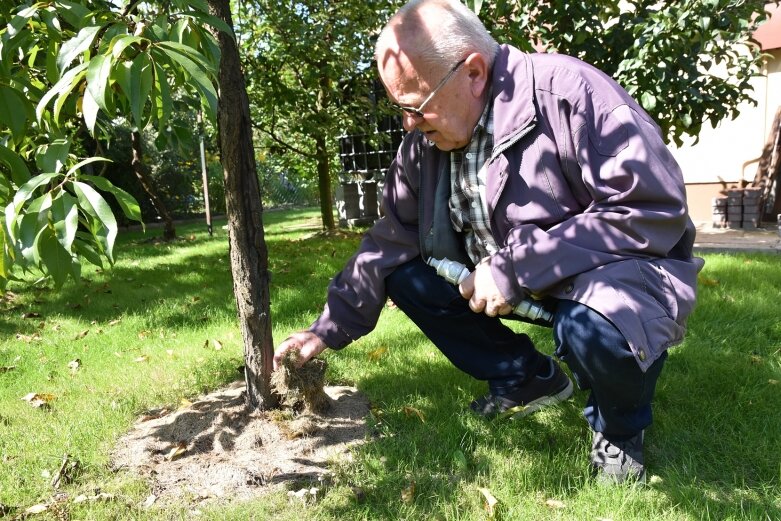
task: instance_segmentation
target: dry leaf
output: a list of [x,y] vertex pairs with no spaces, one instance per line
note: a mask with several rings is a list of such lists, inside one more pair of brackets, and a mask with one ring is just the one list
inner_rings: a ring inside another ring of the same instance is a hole
[[401,491],[401,498],[404,503],[410,503],[414,501],[416,489],[416,484],[414,480],[409,483],[409,485]]
[[144,422],[154,420],[165,416],[171,412],[167,409],[163,408],[161,409],[153,410],[144,415],[140,418],[140,422]]
[[496,509],[495,508],[498,503],[498,501],[487,488],[479,488],[479,490],[482,494],[485,500],[484,508],[489,518],[494,518],[496,513]]
[[166,352],[168,355],[169,356],[174,356],[174,351],[169,349],[170,350],[166,350]]
[[154,504],[158,497],[153,494],[150,494],[142,504],[141,507],[144,508],[149,508]]
[[193,296],[195,297],[192,297],[192,302],[195,303],[200,301],[201,299],[201,298],[197,296]]
[[31,336],[18,333],[16,335],[16,339],[22,341],[26,343],[29,343],[33,341],[40,340],[41,338],[37,333]]
[[414,415],[418,417],[422,423],[425,423],[425,417],[422,412],[418,409],[410,406],[403,406],[402,411],[409,417]]
[[81,365],[80,359],[75,359],[68,363],[68,366],[72,372],[72,373],[76,373],[79,369]]
[[12,371],[16,369],[16,366],[0,366],[0,373],[3,373]]
[[186,451],[186,443],[181,442],[172,448],[166,456],[167,461],[172,461],[177,458],[183,455]]
[[32,407],[39,408],[44,407],[48,407],[50,402],[56,398],[53,394],[41,393],[30,393],[22,398],[22,400],[27,401]]
[[138,332],[138,338],[141,339],[145,339],[150,333],[151,332],[147,330],[143,330],[143,331]]
[[36,312],[27,312],[23,314],[21,318],[23,319],[40,318],[42,318],[41,317],[40,313]]
[[386,347],[380,347],[368,353],[368,358],[372,361],[377,361],[387,352],[388,348]]
[[188,408],[193,405],[193,403],[185,398],[182,398],[180,401],[180,408]]
[[777,385],[779,383],[778,380],[773,379],[769,379],[768,382],[768,384],[773,385]]
[[566,507],[565,503],[559,500],[555,499],[547,499],[545,502],[546,506],[557,509],[562,509],[566,508]]
[[700,275],[699,277],[698,275],[698,283],[704,286],[717,286],[720,284],[720,280],[708,278]]
[[138,357],[133,361],[139,363],[148,361],[148,355],[143,355]]
[[48,508],[49,508],[47,504],[37,504],[26,509],[25,512],[26,515],[33,515],[42,513],[48,510]]
[[213,342],[215,350],[222,350],[223,346],[221,342],[220,341],[215,339]]
[[109,326],[114,326],[120,323],[121,322],[121,318],[120,318],[113,320],[108,323]]

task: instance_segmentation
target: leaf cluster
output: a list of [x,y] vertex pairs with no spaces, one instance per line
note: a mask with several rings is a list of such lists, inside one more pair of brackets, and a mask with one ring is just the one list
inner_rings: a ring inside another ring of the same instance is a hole
[[657,122],[668,139],[680,145],[684,136],[697,137],[704,121],[714,126],[724,118],[737,116],[739,104],[753,103],[751,80],[762,70],[763,54],[750,38],[756,28],[766,17],[763,0],[696,0],[684,2],[658,2],[650,0],[601,0],[583,3],[575,3],[558,0],[543,2],[497,0],[492,2],[472,2],[495,36],[531,51],[535,46],[581,58],[612,76],[640,101],[644,108]]
[[0,219],[0,289],[20,270],[37,269],[60,285],[70,276],[78,278],[82,259],[102,267],[103,260],[113,263],[113,247],[117,229],[116,220],[102,193],[111,193],[128,218],[140,221],[140,211],[134,198],[102,177],[91,175],[91,164],[104,159],[84,147],[84,142],[109,139],[118,120],[127,119],[139,130],[153,125],[159,129],[169,128],[173,112],[192,104],[194,97],[213,121],[217,111],[216,72],[220,52],[208,25],[230,33],[228,26],[210,15],[205,1],[186,2],[178,0],[161,5],[130,3],[121,11],[108,1],[57,1],[14,4],[3,0],[0,21],[0,202],[5,211]]

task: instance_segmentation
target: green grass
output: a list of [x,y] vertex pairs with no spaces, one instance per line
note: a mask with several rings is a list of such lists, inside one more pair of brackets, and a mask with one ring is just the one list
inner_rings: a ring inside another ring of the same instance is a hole
[[[654,424],[647,434],[647,461],[652,478],[648,488],[601,487],[588,480],[587,459],[591,434],[580,414],[586,395],[578,391],[572,401],[517,422],[488,423],[466,412],[466,403],[485,388],[453,368],[397,309],[385,309],[375,332],[340,352],[327,352],[329,382],[354,384],[372,400],[371,437],[347,460],[334,463],[333,477],[316,504],[291,503],[283,492],[252,501],[145,509],[140,506],[150,492],[146,483],[107,466],[113,445],[143,411],[160,406],[176,407],[183,398],[192,398],[239,378],[242,350],[231,283],[226,233],[219,221],[211,238],[201,223],[179,225],[180,240],[172,244],[152,244],[139,232],[120,233],[119,262],[106,271],[85,269],[84,280],[57,290],[13,285],[0,303],[0,428],[0,505],[12,508],[9,518],[56,494],[49,483],[66,453],[81,464],[74,481],[61,489],[71,497],[59,506],[74,519],[269,519],[292,520],[414,519],[485,520],[483,488],[499,500],[496,513],[498,519],[781,520],[781,256],[757,254],[707,255],[697,307],[685,342],[672,350],[658,387]],[[320,235],[316,210],[264,213],[272,276],[272,315],[275,342],[311,323],[320,311],[328,281],[358,245],[360,234],[346,233],[338,239]],[[513,324],[526,330],[546,353],[554,349],[548,330]],[[48,409],[35,409],[20,398],[32,392],[55,396]],[[114,500],[73,503],[78,494],[95,495],[97,489],[114,495]],[[401,495],[414,481],[414,494],[406,501]],[[76,359],[80,365],[75,372],[67,365]],[[55,519],[51,511],[37,517]]]

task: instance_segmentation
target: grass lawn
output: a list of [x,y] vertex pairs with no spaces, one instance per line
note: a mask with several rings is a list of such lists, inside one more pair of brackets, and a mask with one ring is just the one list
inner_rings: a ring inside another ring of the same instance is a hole
[[[573,400],[514,423],[485,422],[466,411],[469,400],[486,389],[451,366],[398,310],[385,309],[375,332],[340,352],[327,352],[329,383],[356,385],[374,405],[369,420],[374,435],[348,458],[334,464],[333,478],[314,503],[291,502],[283,491],[251,502],[226,502],[210,505],[142,506],[150,491],[146,483],[108,467],[111,447],[141,413],[155,407],[171,407],[240,378],[242,351],[231,284],[226,232],[218,220],[211,238],[202,223],[179,224],[179,242],[158,245],[144,240],[155,234],[129,231],[120,234],[117,265],[103,271],[85,267],[83,280],[56,291],[45,285],[34,288],[13,284],[0,300],[0,518],[20,516],[26,509],[61,497],[33,519],[246,519],[315,520],[404,519],[479,520],[489,518],[521,520],[781,520],[781,256],[769,254],[706,255],[696,309],[685,342],[672,350],[658,387],[654,424],[647,433],[646,455],[651,484],[643,488],[598,486],[588,479],[590,432],[580,413],[587,394],[577,391]],[[272,315],[275,344],[292,331],[308,326],[320,313],[328,281],[357,246],[361,235],[347,232],[337,239],[320,236],[317,210],[297,210],[264,214],[272,277]],[[512,327],[524,328],[546,353],[554,349],[548,330],[513,323]],[[79,465],[57,491],[51,486],[65,456]],[[46,406],[37,407],[22,398],[32,393]],[[486,507],[487,493],[499,501],[491,512]]]

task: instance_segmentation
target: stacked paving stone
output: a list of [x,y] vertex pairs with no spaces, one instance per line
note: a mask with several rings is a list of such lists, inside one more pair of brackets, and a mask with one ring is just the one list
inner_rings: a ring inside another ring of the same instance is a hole
[[719,228],[755,230],[761,226],[762,189],[750,187],[743,189],[729,189],[726,196],[712,198],[712,227]]

